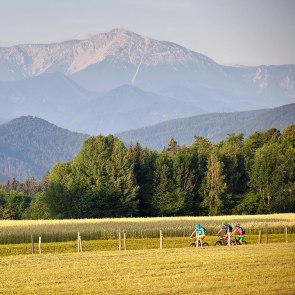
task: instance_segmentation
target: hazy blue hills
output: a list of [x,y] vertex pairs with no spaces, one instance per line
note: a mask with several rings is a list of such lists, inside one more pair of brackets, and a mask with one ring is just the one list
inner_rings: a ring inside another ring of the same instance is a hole
[[[39,178],[58,161],[70,161],[73,157],[80,149],[83,142],[89,135],[69,131],[52,124],[42,119],[30,116],[23,116],[0,125],[0,181],[5,181],[13,177],[21,180],[31,176]],[[116,135],[128,145],[131,142],[138,142],[143,146],[159,150],[168,145],[170,138],[174,137],[180,145],[190,145],[194,140],[194,136],[203,136],[214,142],[224,139],[228,133],[243,133],[247,136],[253,133],[257,130],[265,130],[274,127],[280,130],[290,125],[295,124],[295,103],[277,108],[240,112],[208,114],[167,121],[151,126],[120,133]],[[133,88],[129,91],[135,91]]]
[[88,136],[63,129],[52,124],[44,120],[34,117],[28,116],[26,117],[21,117],[0,125],[0,181],[5,181],[10,178],[15,177],[20,180],[27,179],[30,175],[39,178],[58,161],[69,161],[80,149],[83,142]]
[[195,116],[187,118],[171,120],[157,124],[152,126],[124,132],[116,134],[120,139],[126,143],[134,143],[138,142],[143,146],[159,150],[168,145],[170,138],[173,136],[180,145],[190,145],[194,140],[194,136],[202,136],[207,138],[213,142],[217,142],[225,138],[230,133],[243,133],[246,137],[256,131],[262,131],[274,127],[280,130],[290,125],[295,124],[295,104],[290,104],[278,108],[241,112],[223,113],[219,113]]
[[1,104],[0,113],[0,117],[8,117],[10,119],[28,115],[37,116],[64,127],[65,122],[64,118],[70,113],[77,109],[80,105],[84,104],[93,97],[94,94],[82,88],[66,76],[59,73],[51,73],[16,81],[0,81],[0,100]]

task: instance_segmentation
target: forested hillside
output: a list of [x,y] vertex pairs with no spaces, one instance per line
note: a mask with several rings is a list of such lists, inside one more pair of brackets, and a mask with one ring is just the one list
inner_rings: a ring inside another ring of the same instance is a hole
[[81,151],[70,161],[56,163],[48,175],[39,182],[30,180],[22,184],[14,180],[0,186],[0,218],[91,218],[133,216],[215,215],[230,214],[252,214],[277,212],[295,212],[295,125],[291,125],[282,132],[274,128],[261,132],[255,132],[244,141],[242,134],[230,134],[226,139],[215,145],[203,137],[197,137],[191,146],[179,146],[172,137],[167,148],[160,152],[142,148],[139,144],[127,148],[119,139],[111,135],[107,136],[89,137],[83,144]]
[[[73,157],[80,150],[82,143],[88,136],[63,129],[56,126],[36,117],[22,117],[0,125],[0,181],[5,181],[14,177],[20,180],[24,180],[29,177],[34,177],[38,179],[58,161],[70,161]],[[287,126],[295,123],[295,104],[292,104],[273,109],[252,111],[203,115],[164,122],[156,125],[118,134],[118,138],[124,142],[127,146],[132,142],[134,143],[139,142],[142,147],[146,147],[158,150],[162,150],[165,145],[166,147],[173,136],[180,146],[184,144],[188,146],[192,144],[195,136],[203,136],[213,142],[218,142],[226,138],[227,134],[232,133],[243,133],[245,138],[258,129],[262,131],[274,127],[281,130]]]
[[0,181],[5,181],[14,177],[21,181],[32,176],[39,178],[58,161],[70,161],[75,154],[79,151],[83,142],[87,137],[87,135],[72,132],[58,127],[44,120],[34,117],[29,116],[27,117],[22,117],[0,125]]
[[116,134],[126,144],[139,142],[142,146],[160,150],[168,143],[171,137],[174,137],[180,145],[191,145],[194,140],[194,136],[203,136],[213,142],[217,142],[226,138],[227,134],[232,133],[243,133],[245,138],[256,131],[263,131],[272,128],[282,129],[290,125],[295,123],[295,104],[291,104],[272,109],[249,111],[243,112],[221,113],[210,114],[172,120],[157,124],[152,126],[124,132]]

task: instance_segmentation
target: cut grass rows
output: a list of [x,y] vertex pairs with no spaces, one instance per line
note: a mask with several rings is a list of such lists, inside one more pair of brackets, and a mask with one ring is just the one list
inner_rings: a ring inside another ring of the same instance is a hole
[[252,245],[237,247],[212,247],[200,249],[186,247],[186,248],[156,250],[152,249],[146,250],[93,252],[38,255],[24,255],[1,257],[0,262],[1,266],[0,279],[1,283],[0,294],[130,294],[222,294],[227,293],[250,294],[294,294],[295,286],[295,253],[294,249],[295,243],[275,243],[264,245]]

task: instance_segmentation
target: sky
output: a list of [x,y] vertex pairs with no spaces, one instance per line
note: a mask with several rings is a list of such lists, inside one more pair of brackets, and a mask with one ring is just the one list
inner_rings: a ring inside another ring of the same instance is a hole
[[103,32],[116,28],[124,28],[145,36],[160,40],[171,41],[197,52],[204,54],[221,64],[228,65],[243,65],[248,66],[284,64],[295,64],[295,0],[0,0],[0,47],[29,43],[52,43]]

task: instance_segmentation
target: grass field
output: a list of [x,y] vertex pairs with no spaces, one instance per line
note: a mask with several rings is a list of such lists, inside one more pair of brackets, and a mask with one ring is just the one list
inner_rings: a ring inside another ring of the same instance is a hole
[[[83,252],[100,251],[118,251],[118,240],[111,239],[109,240],[91,240],[82,241],[83,248]],[[42,254],[65,253],[73,253],[77,252],[77,241],[70,241],[68,242],[64,242],[42,243]],[[143,238],[137,239],[131,238],[127,238],[126,245],[127,250],[136,250],[159,249],[160,243],[158,238]],[[18,255],[27,254],[32,254],[31,246],[30,242],[25,244],[10,244],[0,245],[0,256]],[[179,248],[188,248],[193,239],[187,237],[164,237],[164,249]],[[280,243],[285,242],[285,234],[270,234],[268,238],[268,243]],[[249,245],[258,243],[258,235],[247,235],[246,239]],[[210,246],[215,247],[214,244],[219,238],[215,236],[207,236],[205,240]],[[289,234],[288,239],[289,242],[295,242],[295,234]],[[35,253],[38,253],[38,243],[35,243]],[[265,243],[265,238],[264,236],[261,243]]]
[[294,294],[295,286],[295,242],[290,243],[252,244],[246,246],[230,247],[187,248],[114,251],[94,251],[90,252],[38,255],[14,255],[0,258],[1,271],[0,276],[0,294],[155,294],[222,294],[226,293],[249,294]]

